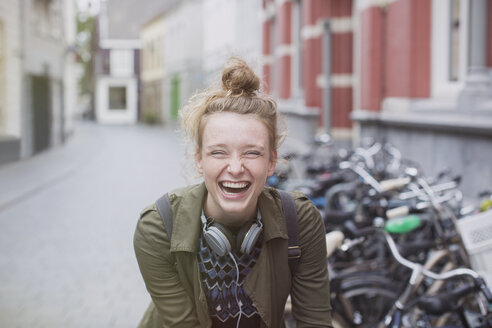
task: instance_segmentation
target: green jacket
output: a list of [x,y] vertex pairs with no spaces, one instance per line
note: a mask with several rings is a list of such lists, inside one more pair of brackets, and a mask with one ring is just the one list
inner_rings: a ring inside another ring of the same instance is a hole
[[[332,327],[328,274],[326,262],[325,229],[319,213],[307,197],[299,193],[293,193],[298,214],[299,242],[301,249],[301,257],[293,280],[289,269],[287,255],[288,237],[279,194],[275,189],[266,187],[259,198],[259,208],[262,214],[263,226],[263,246],[257,262],[247,276],[244,283],[245,290],[253,301],[262,319],[262,327],[284,327],[283,312],[288,295],[291,294],[293,312],[298,328],[307,327]],[[142,211],[134,236],[134,246],[137,260],[146,286],[152,298],[152,302],[138,327],[211,327],[205,294],[202,288],[197,257],[201,227],[200,217],[205,196],[207,192],[204,184],[199,184],[169,193],[173,214],[173,234],[170,242],[155,205],[151,205]]]

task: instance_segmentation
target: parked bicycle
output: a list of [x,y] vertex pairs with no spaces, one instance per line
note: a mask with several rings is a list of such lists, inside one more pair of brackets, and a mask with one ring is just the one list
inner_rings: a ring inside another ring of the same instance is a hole
[[[446,249],[432,252],[424,263],[411,261],[401,255],[395,242],[388,231],[392,229],[384,220],[376,220],[380,226],[365,230],[359,233],[368,236],[376,235],[383,238],[398,268],[392,265],[385,270],[381,268],[365,271],[361,270],[352,272],[352,274],[334,278],[332,294],[332,302],[334,309],[340,316],[339,321],[340,327],[417,327],[421,328],[440,327],[492,327],[492,295],[485,282],[476,272],[468,268],[458,267]],[[351,247],[350,240],[341,245],[342,249]],[[400,272],[400,279],[395,279],[391,272]],[[407,223],[412,218],[407,218]]]
[[[479,202],[467,203],[459,189],[460,177],[453,174],[452,170],[446,168],[434,176],[425,176],[417,162],[404,159],[398,150],[389,144],[370,142],[367,146],[345,151],[330,146],[322,149],[331,152],[323,156],[328,159],[324,165],[320,155],[321,147],[315,143],[305,155],[290,154],[291,158],[305,160],[303,170],[298,165],[294,176],[292,166],[284,172],[279,187],[289,190],[301,190],[311,198],[322,214],[327,231],[335,230],[344,235],[344,242],[340,249],[334,249],[327,263],[330,272],[331,298],[334,326],[343,328],[350,327],[370,328],[377,327],[443,327],[490,327],[490,312],[486,286],[471,268],[470,258],[457,224],[463,217],[489,209],[491,193],[481,193]],[[394,246],[390,247],[388,235]]]

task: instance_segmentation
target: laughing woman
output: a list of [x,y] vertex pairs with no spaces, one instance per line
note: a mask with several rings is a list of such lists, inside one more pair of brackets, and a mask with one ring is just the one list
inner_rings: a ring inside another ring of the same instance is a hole
[[289,293],[292,301],[292,312],[298,327],[332,327],[329,298],[329,284],[327,268],[324,225],[317,210],[305,196],[299,193],[291,193],[297,214],[298,236],[300,256],[294,273],[289,270],[287,226],[279,191],[265,186],[266,178],[274,172],[281,135],[277,128],[278,115],[276,102],[268,95],[260,91],[260,80],[242,59],[231,58],[222,72],[222,89],[208,90],[192,98],[181,112],[185,131],[194,144],[196,167],[204,183],[169,192],[167,196],[173,230],[163,224],[162,213],[154,203],[142,211],[134,236],[134,248],[142,276],[152,301],[139,327],[284,327],[283,312]]

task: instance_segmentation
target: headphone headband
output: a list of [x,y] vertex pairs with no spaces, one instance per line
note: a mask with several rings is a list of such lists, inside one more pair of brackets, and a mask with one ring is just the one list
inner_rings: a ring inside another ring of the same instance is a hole
[[210,217],[206,217],[203,208],[202,210],[201,218],[202,224],[202,233],[209,247],[219,256],[224,256],[232,251],[233,246],[240,252],[249,254],[252,250],[262,231],[263,226],[261,218],[261,211],[258,209],[256,218],[253,223],[247,224],[241,227],[236,237],[223,225],[214,221],[214,219]]

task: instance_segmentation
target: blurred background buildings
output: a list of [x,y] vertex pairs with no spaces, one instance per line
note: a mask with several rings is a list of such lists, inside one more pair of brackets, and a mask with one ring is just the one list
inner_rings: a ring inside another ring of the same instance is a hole
[[173,0],[146,1],[128,0],[0,0],[0,164],[30,156],[46,148],[61,144],[73,131],[73,121],[77,114],[104,124],[133,124],[138,122],[172,124],[177,121],[179,110],[193,93],[216,79],[226,58],[233,55],[244,57],[264,79],[266,89],[279,100],[279,108],[288,120],[290,137],[308,143],[316,133],[328,132],[335,141],[343,145],[357,144],[367,137],[392,142],[406,157],[418,160],[429,175],[445,167],[451,167],[463,176],[463,191],[472,193],[489,187],[492,176],[492,44],[492,0]]
[[76,55],[74,47],[76,32],[76,13],[74,1],[50,0],[27,0],[23,1],[1,0],[0,6],[0,164],[33,155],[51,146],[61,144],[72,131],[72,118],[77,94],[75,61]]
[[[140,38],[140,33],[142,26],[157,13],[167,9],[172,2],[157,0],[149,0],[144,3],[132,0],[112,1],[100,1],[100,9],[95,30],[96,45],[93,53],[94,59],[95,96],[94,107],[97,121],[101,123],[136,123],[138,118],[138,108],[140,92],[141,77],[147,78],[148,74],[141,75],[142,60],[141,56],[142,42]],[[162,46],[156,42],[154,46]]]

